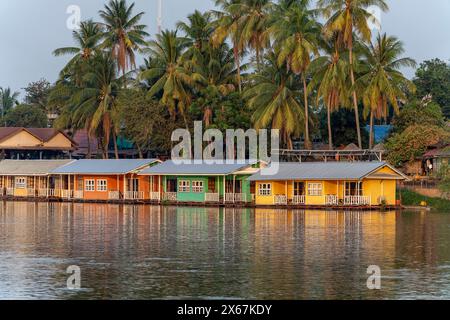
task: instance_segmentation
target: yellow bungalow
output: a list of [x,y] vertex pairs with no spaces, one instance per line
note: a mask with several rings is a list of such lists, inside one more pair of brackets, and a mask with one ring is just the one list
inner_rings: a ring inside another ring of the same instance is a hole
[[248,179],[256,183],[255,205],[262,205],[334,206],[396,206],[396,188],[398,180],[406,180],[406,176],[385,162],[312,162],[310,163],[279,163],[279,168],[275,174],[267,172],[265,168]]
[[55,169],[74,161],[75,160],[2,160],[0,163],[0,195],[10,197],[44,197],[57,196],[51,193],[55,184],[58,184],[58,179],[50,174]]

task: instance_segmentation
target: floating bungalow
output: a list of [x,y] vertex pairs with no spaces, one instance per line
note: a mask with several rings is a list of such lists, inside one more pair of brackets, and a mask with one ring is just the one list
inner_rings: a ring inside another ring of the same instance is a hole
[[140,189],[139,177],[136,175],[141,171],[161,162],[156,159],[136,159],[104,160],[85,160],[71,162],[52,171],[52,175],[59,176],[62,191],[61,196],[64,199],[76,199],[90,201],[99,201],[136,200],[140,200],[144,199],[144,194]]
[[57,177],[51,175],[52,171],[59,167],[73,162],[73,160],[4,160],[0,162],[0,195],[10,197],[45,197],[43,198],[59,196],[58,189],[60,182]]
[[327,207],[348,206],[396,206],[396,186],[398,181],[408,178],[385,162],[314,162],[310,163],[279,163],[278,173],[271,175],[264,175],[262,170],[248,179],[256,184],[255,204],[263,206],[283,205]]
[[244,203],[251,202],[254,191],[254,184],[247,179],[260,170],[260,166],[264,166],[263,162],[240,164],[208,164],[204,163],[200,164],[195,163],[189,164],[178,164],[172,161],[167,161],[163,163],[141,171],[138,175],[142,177],[142,191],[149,196],[149,200],[156,201],[178,202],[185,203],[221,203],[225,204]]

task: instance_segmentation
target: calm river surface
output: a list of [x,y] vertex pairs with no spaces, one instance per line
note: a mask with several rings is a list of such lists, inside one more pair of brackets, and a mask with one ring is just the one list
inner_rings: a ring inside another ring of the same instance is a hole
[[[229,209],[89,204],[0,202],[0,299],[176,299],[180,298],[209,299],[411,299],[415,298],[430,299],[450,298],[450,214],[423,212],[352,212],[252,209]],[[367,267],[376,264],[382,269],[381,290],[367,290]],[[69,290],[66,285],[67,275],[66,270],[71,264],[81,267],[81,290]]]

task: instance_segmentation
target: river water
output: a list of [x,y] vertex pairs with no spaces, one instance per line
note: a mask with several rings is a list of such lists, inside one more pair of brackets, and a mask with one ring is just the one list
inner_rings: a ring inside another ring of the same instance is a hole
[[[291,210],[175,207],[52,203],[0,202],[0,299],[281,299],[450,299],[450,214],[429,212],[354,212]],[[381,273],[381,288],[373,290],[367,288],[368,266],[379,266]],[[68,266],[79,266],[81,289],[67,289]]]

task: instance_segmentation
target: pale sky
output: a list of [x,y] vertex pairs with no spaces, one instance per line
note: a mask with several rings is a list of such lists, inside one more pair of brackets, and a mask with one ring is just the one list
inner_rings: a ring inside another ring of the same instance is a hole
[[[92,18],[97,19],[97,13],[107,1],[95,0],[0,0],[0,86],[20,90],[30,82],[38,80],[43,77],[52,82],[56,80],[59,71],[67,61],[68,57],[52,57],[52,51],[57,48],[72,45],[71,31],[65,25],[70,15],[65,12],[70,5],[76,5],[80,7],[82,20]],[[418,62],[437,57],[448,61],[450,57],[450,0],[387,0],[391,10],[381,16],[382,31],[400,38],[404,43],[407,55],[413,58]],[[183,19],[196,9],[203,11],[213,8],[213,0],[163,0],[163,28],[173,28],[176,22]],[[146,13],[142,22],[148,25],[148,32],[154,35],[156,31],[157,0],[135,0],[136,13],[142,10]],[[403,71],[410,77],[414,74],[412,69]]]

